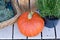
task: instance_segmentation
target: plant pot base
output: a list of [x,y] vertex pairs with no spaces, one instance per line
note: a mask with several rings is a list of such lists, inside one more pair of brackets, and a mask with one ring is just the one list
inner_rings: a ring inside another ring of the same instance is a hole
[[[45,19],[45,27],[52,28],[56,26],[58,21],[58,19]],[[56,22],[56,20],[57,20],[57,21]],[[55,24],[55,25],[54,26],[54,24]]]

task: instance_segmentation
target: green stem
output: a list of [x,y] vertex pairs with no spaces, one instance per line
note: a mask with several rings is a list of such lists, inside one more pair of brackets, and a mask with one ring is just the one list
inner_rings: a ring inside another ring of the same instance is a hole
[[34,13],[34,12],[31,11],[28,15],[28,19],[31,19]]

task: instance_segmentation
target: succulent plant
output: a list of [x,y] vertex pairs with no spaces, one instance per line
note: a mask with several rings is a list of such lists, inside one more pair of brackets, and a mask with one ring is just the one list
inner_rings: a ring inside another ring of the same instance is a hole
[[0,0],[0,10],[5,8],[5,4],[4,0]]
[[5,3],[5,0],[0,0],[0,22],[1,22],[5,21],[13,17],[14,15],[12,8],[11,3],[10,3],[6,0],[8,3]]
[[5,10],[0,10],[0,22],[7,20],[13,17],[14,16],[13,12],[8,9],[3,9]]
[[5,0],[6,3],[7,1],[7,3],[11,1],[9,0]]

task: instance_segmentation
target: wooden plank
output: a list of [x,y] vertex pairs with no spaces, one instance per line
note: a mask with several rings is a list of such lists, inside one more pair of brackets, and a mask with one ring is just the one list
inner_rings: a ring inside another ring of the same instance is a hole
[[2,29],[0,29],[0,39],[12,39],[12,25],[10,25]]
[[46,39],[55,39],[55,34],[53,22],[55,21],[49,20],[51,21],[45,21],[49,23],[46,23],[46,26],[45,26],[43,31],[42,34],[43,37],[41,38]]
[[32,37],[28,37],[28,39],[41,39],[41,33],[40,33],[36,36]]
[[18,27],[16,22],[14,25],[14,39],[26,39],[26,36],[23,35],[19,32]]
[[42,33],[42,38],[45,39],[55,39],[55,35],[54,28],[50,28],[44,27],[44,29]]
[[57,40],[58,39],[60,39],[60,20],[55,20],[54,24],[56,29]]

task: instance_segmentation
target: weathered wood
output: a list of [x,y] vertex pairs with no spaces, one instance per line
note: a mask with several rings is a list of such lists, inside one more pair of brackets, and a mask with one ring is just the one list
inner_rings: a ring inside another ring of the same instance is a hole
[[26,39],[26,35],[25,37],[22,33],[19,32],[18,27],[16,22],[14,25],[14,38],[12,39]]
[[32,37],[28,37],[28,39],[41,39],[41,33],[40,33],[36,36]]
[[12,25],[9,25],[9,26],[2,29],[0,29],[0,39],[12,39]]
[[45,27],[42,33],[42,39],[55,39],[55,35],[54,28],[49,28]]
[[56,35],[57,39],[60,39],[60,20],[55,20],[54,25],[56,29]]

